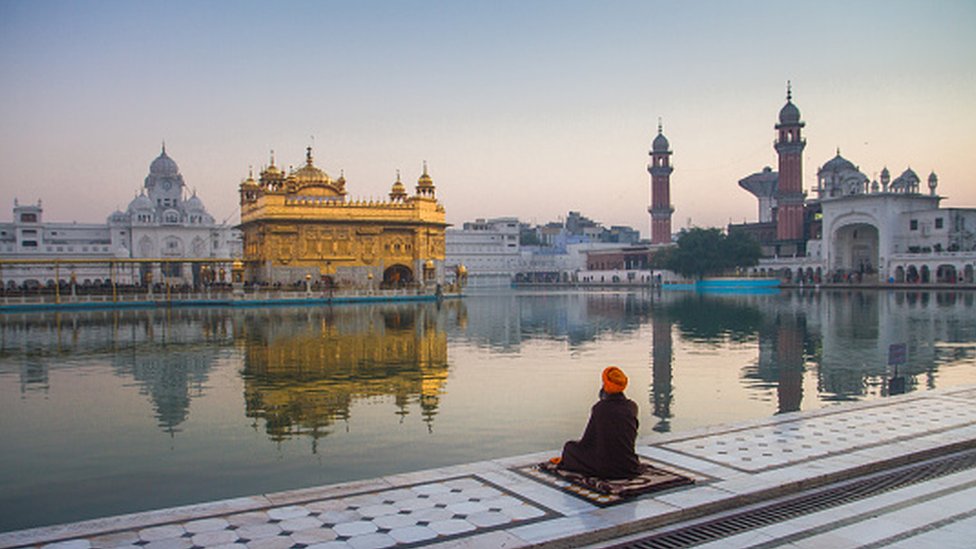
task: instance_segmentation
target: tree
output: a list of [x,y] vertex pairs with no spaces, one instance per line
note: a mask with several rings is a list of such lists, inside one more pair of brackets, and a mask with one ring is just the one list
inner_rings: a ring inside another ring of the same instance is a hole
[[761,254],[760,245],[747,232],[735,231],[728,235],[718,228],[694,228],[681,231],[676,246],[662,252],[655,257],[655,266],[673,271],[687,277],[700,279],[708,275],[719,275],[736,268],[756,265]]

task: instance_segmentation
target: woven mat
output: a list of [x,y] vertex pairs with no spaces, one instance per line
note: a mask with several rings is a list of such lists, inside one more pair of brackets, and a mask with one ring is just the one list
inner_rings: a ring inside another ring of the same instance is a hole
[[553,464],[546,462],[518,469],[520,473],[602,507],[616,504],[644,494],[656,492],[683,485],[692,484],[696,481],[692,478],[660,467],[641,457],[642,473],[633,479],[615,480],[608,480],[559,469]]

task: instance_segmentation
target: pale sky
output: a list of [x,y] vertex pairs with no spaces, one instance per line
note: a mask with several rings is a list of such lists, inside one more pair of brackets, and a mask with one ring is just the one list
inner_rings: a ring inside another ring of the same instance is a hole
[[259,172],[274,148],[279,166],[302,165],[306,146],[313,145],[316,164],[336,178],[343,169],[351,198],[385,198],[399,168],[411,192],[426,159],[450,223],[509,214],[539,224],[577,210],[606,225],[632,225],[649,238],[647,155],[660,117],[674,153],[671,186],[674,229],[757,220],[757,203],[736,181],[768,165],[776,169],[773,128],[790,79],[805,127],[804,188],[813,189],[816,170],[838,150],[873,180],[885,165],[895,177],[910,165],[924,179],[935,170],[944,206],[975,207],[976,95],[976,2],[968,1],[631,1],[575,1],[380,2],[94,1],[0,0],[0,220],[10,220],[14,197],[29,203],[42,198],[46,221],[102,222],[115,208],[124,208],[140,188],[163,140],[185,179],[218,220],[239,221],[237,187],[252,165]]

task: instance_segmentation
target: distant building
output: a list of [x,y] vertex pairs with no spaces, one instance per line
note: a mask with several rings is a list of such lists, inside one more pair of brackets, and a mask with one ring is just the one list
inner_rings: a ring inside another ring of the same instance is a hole
[[893,181],[886,166],[881,172],[879,181],[870,181],[856,165],[841,156],[840,151],[817,170],[816,196],[808,199],[799,184],[802,180],[801,152],[806,144],[800,133],[804,123],[788,89],[786,105],[780,111],[775,148],[779,157],[779,173],[767,168],[740,181],[740,186],[757,196],[759,203],[759,222],[728,225],[729,231],[745,231],[761,242],[765,256],[752,272],[780,277],[787,281],[814,283],[825,281],[968,284],[976,283],[976,208],[940,208],[942,197],[937,194],[938,178],[934,172],[927,177],[927,194],[920,177],[909,167]]
[[461,228],[450,228],[446,230],[446,254],[445,265],[449,274],[462,264],[467,271],[467,285],[471,287],[492,286],[509,286],[521,264],[520,228],[521,224],[516,217],[501,217],[489,219],[479,219],[473,222],[465,222]]
[[652,143],[652,148],[650,152],[651,162],[646,168],[651,177],[651,192],[652,202],[648,210],[651,217],[651,243],[659,245],[672,243],[671,218],[675,209],[670,201],[670,176],[674,169],[670,161],[672,153],[668,140],[663,134],[662,126],[659,121],[658,128],[658,133]]
[[312,149],[308,147],[304,166],[287,174],[276,166],[272,157],[270,165],[262,171],[257,182],[250,176],[239,186],[246,281],[261,284],[299,284],[307,280],[345,287],[366,289],[408,287],[432,289],[444,281],[445,237],[445,209],[435,198],[435,187],[425,164],[414,193],[409,196],[398,175],[386,201],[347,200],[346,181],[342,175],[336,180],[313,164]]
[[[116,283],[132,284],[150,281],[174,284],[195,284],[200,282],[200,263],[181,263],[177,262],[118,265],[110,272],[111,259],[227,259],[240,256],[240,242],[237,233],[226,223],[218,224],[195,193],[189,193],[178,166],[166,153],[164,145],[161,153],[151,164],[141,192],[131,201],[126,210],[113,212],[104,224],[44,221],[41,201],[25,205],[15,201],[12,223],[0,223],[0,258],[8,262],[0,272],[0,277],[8,288],[23,285],[54,286],[55,280],[66,281],[73,280],[80,285]],[[46,261],[71,260],[71,264],[59,268]],[[38,262],[31,265],[21,262],[28,260]]]

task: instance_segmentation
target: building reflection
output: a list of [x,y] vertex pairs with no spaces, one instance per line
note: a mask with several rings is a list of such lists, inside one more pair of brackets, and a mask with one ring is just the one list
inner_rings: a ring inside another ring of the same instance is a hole
[[447,333],[444,324],[449,313],[458,322],[463,321],[464,303],[448,301],[439,307],[434,304],[380,305],[309,309],[298,315],[269,308],[249,314],[246,322],[247,330],[243,337],[245,410],[247,417],[262,421],[266,432],[272,440],[278,441],[297,436],[312,437],[314,451],[319,440],[331,433],[336,424],[348,420],[355,402],[382,399],[391,399],[401,420],[416,410],[431,431],[448,375]]
[[202,393],[210,372],[222,349],[232,347],[234,323],[227,311],[216,309],[147,309],[143,310],[105,310],[72,312],[7,314],[0,316],[0,356],[5,363],[19,364],[22,393],[47,392],[50,384],[50,370],[65,367],[68,361],[96,360],[109,354],[112,369],[116,376],[131,379],[135,388],[149,400],[157,425],[166,432],[175,435],[188,417],[191,400]]
[[497,352],[518,352],[525,341],[544,339],[566,340],[572,347],[594,341],[607,333],[633,333],[650,317],[651,301],[647,292],[540,292],[527,294],[505,293],[498,295],[474,295],[464,298],[469,304],[470,318],[466,317],[465,325],[452,333],[452,338],[462,339]]
[[653,429],[658,432],[670,432],[671,405],[673,398],[672,372],[673,362],[672,335],[672,322],[663,314],[652,319],[652,385],[651,389],[653,414],[658,420]]

